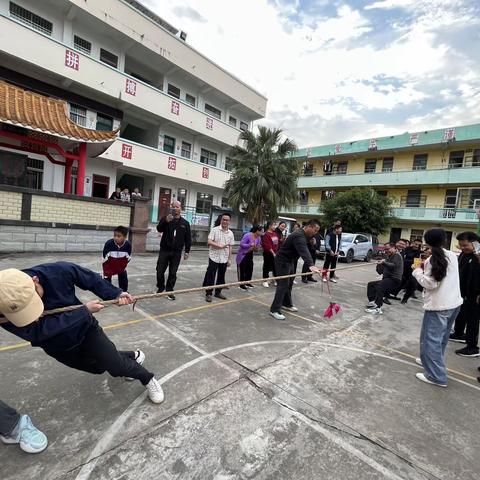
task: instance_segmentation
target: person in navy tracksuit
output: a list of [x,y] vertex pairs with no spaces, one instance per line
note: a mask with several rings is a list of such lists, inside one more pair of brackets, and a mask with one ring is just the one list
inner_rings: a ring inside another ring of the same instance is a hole
[[125,292],[128,292],[128,277],[126,269],[131,259],[131,253],[132,251],[130,242],[127,240],[128,228],[119,225],[114,231],[114,237],[106,242],[103,249],[103,275],[106,280],[111,283],[111,277],[118,274],[118,280],[119,288]]

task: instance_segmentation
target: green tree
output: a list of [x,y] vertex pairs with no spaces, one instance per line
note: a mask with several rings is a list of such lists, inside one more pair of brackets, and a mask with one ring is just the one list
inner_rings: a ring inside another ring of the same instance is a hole
[[394,218],[391,206],[392,202],[390,198],[378,195],[375,190],[368,188],[353,188],[353,189],[340,193],[330,199],[322,202],[321,208],[324,218],[328,225],[332,225],[335,218],[341,218],[344,231],[368,233],[378,235],[386,231],[391,224]]
[[298,161],[292,157],[292,153],[296,151],[296,145],[291,139],[283,138],[282,129],[270,129],[259,125],[257,135],[250,131],[242,132],[239,139],[244,141],[244,146],[234,146],[231,150],[230,155],[232,162],[232,175],[225,185],[225,189],[229,205],[238,211],[243,211],[248,221],[255,223],[260,223],[267,219],[276,219],[281,207],[292,205],[297,199],[297,182],[299,170]]

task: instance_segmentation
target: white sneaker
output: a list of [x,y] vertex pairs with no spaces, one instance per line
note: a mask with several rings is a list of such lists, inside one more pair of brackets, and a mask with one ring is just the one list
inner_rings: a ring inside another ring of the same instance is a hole
[[374,307],[376,308],[377,306],[375,302],[376,301],[371,301],[367,303],[366,306],[367,308]]
[[366,307],[365,312],[368,313],[376,315],[383,315],[383,312],[381,308],[376,307],[370,307],[372,308],[367,308]]
[[281,313],[277,312],[269,312],[269,314],[277,320],[285,320],[286,317]]
[[295,285],[299,283],[295,280],[293,280],[293,284],[295,284]]
[[328,281],[326,277],[323,277],[322,280],[324,283],[327,283]]
[[268,288],[269,288],[270,285],[269,282],[263,282],[263,287]]
[[338,280],[334,278],[330,278],[330,281],[333,283],[338,283]]
[[274,286],[276,287],[277,286],[277,282],[275,280],[274,282]]
[[156,404],[161,404],[164,400],[164,393],[162,388],[159,382],[154,378],[152,378],[148,384],[147,383],[146,388],[148,392],[148,396],[151,401]]
[[416,359],[415,357],[415,363],[418,364],[418,365],[423,367],[423,365],[421,359],[417,357]]
[[424,373],[417,373],[415,377],[425,383],[440,387],[446,388],[447,386],[447,384],[442,384],[434,382],[430,380],[426,377]]
[[298,310],[298,308],[294,306],[288,307],[284,307],[286,306],[282,307],[282,309],[292,312],[297,312]]
[[[136,350],[135,353],[135,360],[139,365],[143,365],[144,362],[146,357],[145,356],[144,352],[140,350]],[[135,380],[134,378],[129,377],[125,377],[125,381],[131,382]]]

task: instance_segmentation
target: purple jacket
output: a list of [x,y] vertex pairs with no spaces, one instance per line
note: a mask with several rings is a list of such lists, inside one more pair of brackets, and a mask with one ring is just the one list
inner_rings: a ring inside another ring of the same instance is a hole
[[250,232],[245,234],[242,239],[240,243],[238,251],[236,257],[236,262],[238,266],[249,251],[252,246],[260,247],[261,243],[261,236],[258,236],[254,241],[254,234]]

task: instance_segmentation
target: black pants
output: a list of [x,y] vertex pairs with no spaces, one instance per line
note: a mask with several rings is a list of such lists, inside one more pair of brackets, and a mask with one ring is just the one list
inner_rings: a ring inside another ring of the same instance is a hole
[[[203,286],[209,286],[225,284],[225,275],[227,267],[227,263],[219,263],[212,261],[214,260],[209,259],[209,263],[207,269],[204,279]],[[222,289],[216,288],[215,291],[215,296],[221,293]],[[208,289],[210,290],[206,290],[206,295],[212,295],[213,289]]]
[[[330,253],[329,252],[325,252],[325,258],[324,262],[323,269],[335,269],[337,265],[338,256],[330,255]],[[331,271],[329,275],[331,279],[335,277],[335,271]]]
[[253,258],[253,252],[248,252],[242,260],[238,267],[238,277],[239,281],[248,281],[252,279],[254,265]]
[[[289,307],[293,306],[292,299],[293,277],[289,279],[277,280],[277,285],[274,299],[270,308],[270,312],[281,312],[281,307]],[[294,268],[293,262],[288,264],[281,262],[275,262],[277,276],[289,275],[295,273]]]
[[367,296],[369,301],[375,301],[375,304],[380,308],[383,304],[383,300],[385,296],[389,294],[396,289],[402,281],[390,278],[386,278],[379,281],[372,281],[367,284]]
[[66,366],[82,371],[94,374],[102,374],[107,371],[112,377],[130,377],[138,380],[145,386],[155,376],[135,361],[135,353],[132,351],[118,351],[115,345],[110,340],[96,321],[89,328],[83,342],[78,346],[70,350],[61,352],[50,352],[45,350],[47,354],[51,356]]
[[9,436],[15,428],[20,420],[20,415],[16,410],[0,400],[0,435],[5,436]]
[[418,282],[413,275],[410,275],[406,281],[404,285],[405,291],[403,298],[404,301],[407,301],[417,290],[421,290],[422,288]]
[[461,335],[465,334],[466,338],[466,344],[470,347],[477,347],[478,345],[480,314],[480,306],[473,301],[469,300],[465,300],[455,321],[454,331],[457,335]]
[[[118,285],[120,289],[124,292],[128,292],[128,275],[126,270],[123,272],[118,274]],[[111,283],[111,281],[112,277],[104,277],[104,279]]]
[[[314,266],[316,262],[316,255],[315,250],[311,250],[309,249],[312,259]],[[313,274],[309,274],[311,275],[306,275],[302,276],[302,281],[306,281],[310,278],[312,278]],[[302,273],[307,273],[310,269],[306,266],[305,262],[302,269]]]
[[[168,291],[173,291],[176,282],[178,269],[181,259],[182,251],[164,250],[160,250],[156,268],[157,278],[157,288],[159,292]],[[169,270],[167,282],[165,287],[165,274],[167,267]]]
[[275,262],[275,258],[273,254],[270,252],[263,252],[263,257],[264,261],[263,266],[263,277],[261,278],[267,278],[269,277],[269,273],[272,272],[274,277],[276,276]]

